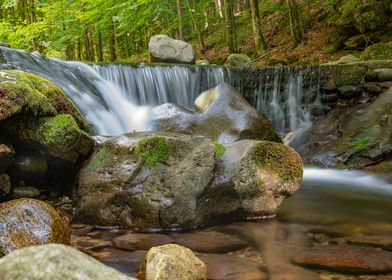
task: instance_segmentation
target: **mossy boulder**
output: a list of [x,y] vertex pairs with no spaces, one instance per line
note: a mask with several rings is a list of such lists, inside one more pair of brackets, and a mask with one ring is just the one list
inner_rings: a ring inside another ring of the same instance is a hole
[[244,54],[240,54],[234,53],[229,55],[226,61],[225,66],[234,67],[249,67],[251,63],[251,59],[246,55]]
[[154,108],[156,126],[165,131],[195,135],[202,135],[216,142],[225,143],[231,143],[243,139],[250,139],[272,141],[281,143],[280,137],[264,114],[261,113],[251,106],[242,95],[229,85],[223,83],[214,88],[200,94],[194,104],[197,111],[193,112],[179,106],[172,104],[164,104]]
[[[79,111],[67,96],[57,86],[43,78],[33,74],[12,70],[0,70],[0,140],[6,136],[7,141],[11,143],[16,155],[30,151],[41,154],[47,161],[47,172],[36,177],[43,179],[42,184],[48,186],[56,185],[57,191],[68,192],[72,176],[76,171],[82,161],[86,159],[92,150],[93,141],[89,134],[91,128]],[[0,156],[0,167],[7,164]],[[14,183],[18,183],[19,178],[13,178]],[[58,180],[58,176],[62,176],[63,180]],[[8,145],[4,140],[2,145]],[[30,177],[22,179],[29,181]],[[31,181],[37,181],[35,177]]]
[[390,43],[378,43],[370,46],[365,49],[361,56],[361,60],[392,60],[392,42],[388,42]]
[[381,82],[392,81],[392,68],[381,68],[379,69],[371,69],[367,72],[366,76],[366,80],[369,81]]
[[112,268],[108,267],[91,257],[69,246],[58,244],[50,244],[46,245],[34,246],[17,250],[0,259],[0,280],[21,280],[25,279],[44,280],[59,280],[72,279],[95,280],[137,280],[123,274]]
[[53,207],[42,201],[31,199],[17,199],[6,202],[0,204],[0,254],[7,254],[17,249],[28,246],[52,243],[58,243],[69,244],[69,226],[66,221],[57,213]]
[[221,144],[204,137],[164,132],[133,133],[107,140],[100,145],[80,172],[76,197],[76,219],[81,222],[109,226],[121,226],[127,228],[135,228],[141,231],[186,229],[228,221],[262,217],[274,215],[283,199],[298,190],[302,177],[302,160],[294,150],[279,143],[265,141],[243,140],[230,144]]

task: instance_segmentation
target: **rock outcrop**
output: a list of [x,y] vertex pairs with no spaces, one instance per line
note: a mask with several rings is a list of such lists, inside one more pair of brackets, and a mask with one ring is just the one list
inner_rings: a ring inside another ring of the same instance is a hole
[[149,45],[149,50],[151,54],[153,62],[181,63],[194,64],[196,60],[195,53],[191,44],[187,43],[183,41],[173,39],[166,35],[155,35],[150,38]]
[[266,117],[250,105],[242,95],[229,85],[223,83],[212,89],[204,92],[199,95],[194,104],[197,111],[193,112],[177,105],[171,104],[164,104],[154,108],[155,120],[157,128],[165,131],[195,135],[201,135],[218,142],[223,143],[231,143],[243,139],[252,139],[279,142],[281,143],[281,139]]

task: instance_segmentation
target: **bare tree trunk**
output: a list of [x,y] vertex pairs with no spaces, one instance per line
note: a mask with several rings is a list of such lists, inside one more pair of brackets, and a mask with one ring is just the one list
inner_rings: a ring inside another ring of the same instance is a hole
[[262,32],[261,26],[261,22],[258,5],[258,0],[250,0],[250,4],[252,20],[252,24],[254,36],[255,46],[256,50],[258,54],[262,54],[263,52],[267,51],[268,48],[263,35]]
[[184,30],[183,17],[183,13],[182,2],[181,0],[177,0],[177,4],[178,18],[178,24],[179,38],[180,40],[184,40]]
[[115,61],[117,57],[115,47],[115,42],[114,23],[112,23],[112,24],[109,28],[109,53],[110,61],[113,62]]
[[226,39],[230,54],[231,53],[235,52],[235,33],[234,26],[233,13],[232,9],[231,0],[224,0],[225,19],[226,27]]
[[97,50],[98,60],[99,62],[103,62],[104,59],[103,56],[102,37],[102,34],[100,30],[98,33],[98,35]]

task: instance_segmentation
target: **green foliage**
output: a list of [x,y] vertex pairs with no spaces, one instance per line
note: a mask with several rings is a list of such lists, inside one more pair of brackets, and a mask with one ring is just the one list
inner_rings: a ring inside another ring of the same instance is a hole
[[351,153],[353,154],[357,154],[368,151],[369,150],[373,147],[374,147],[374,144],[372,142],[372,138],[370,137],[365,137],[358,140],[352,142],[353,148],[351,149]]
[[213,143],[215,144],[215,160],[218,160],[222,158],[225,152],[225,147],[221,144],[217,142]]
[[151,138],[146,138],[138,142],[136,149],[136,154],[144,159],[145,166],[150,167],[156,167],[159,163],[164,161],[168,159],[171,153],[171,149],[167,143],[166,139],[159,137],[155,137]]

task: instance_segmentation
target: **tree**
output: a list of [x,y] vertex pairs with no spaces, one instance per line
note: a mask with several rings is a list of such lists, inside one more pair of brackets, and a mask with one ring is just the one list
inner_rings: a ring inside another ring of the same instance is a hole
[[261,22],[258,4],[258,0],[249,0],[250,4],[251,13],[252,19],[252,24],[254,36],[255,47],[258,54],[260,54],[264,52],[268,49],[268,47],[265,41],[264,37],[262,33]]

